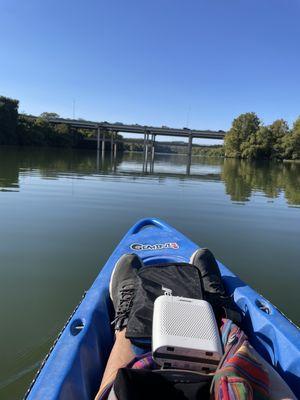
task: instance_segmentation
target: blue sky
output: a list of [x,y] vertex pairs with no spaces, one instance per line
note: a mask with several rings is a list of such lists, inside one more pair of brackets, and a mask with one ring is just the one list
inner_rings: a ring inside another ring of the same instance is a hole
[[28,113],[39,114],[44,111],[54,111],[65,117],[72,117],[75,98],[75,116],[92,120],[159,125],[205,129],[228,129],[233,118],[244,111],[256,111],[266,124],[283,116],[290,124],[300,113],[300,0],[127,0],[110,1],[30,0],[0,0],[0,94],[20,99],[20,110]]

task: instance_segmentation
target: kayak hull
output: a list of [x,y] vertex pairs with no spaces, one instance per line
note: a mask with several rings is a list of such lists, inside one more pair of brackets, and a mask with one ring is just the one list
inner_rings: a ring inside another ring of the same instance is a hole
[[[145,265],[166,262],[188,262],[192,253],[200,247],[182,234],[161,220],[153,218],[147,218],[136,223],[126,234],[108,260],[78,307],[70,318],[39,371],[26,396],[28,400],[91,399],[97,391],[113,342],[113,332],[111,324],[113,312],[108,290],[111,273],[115,264],[122,254],[135,252],[142,258]],[[268,361],[272,364],[298,397],[300,397],[300,330],[276,309],[277,308],[247,285],[226,267],[222,263],[218,262],[226,289],[233,297],[234,301],[244,316],[242,326],[256,350]]]

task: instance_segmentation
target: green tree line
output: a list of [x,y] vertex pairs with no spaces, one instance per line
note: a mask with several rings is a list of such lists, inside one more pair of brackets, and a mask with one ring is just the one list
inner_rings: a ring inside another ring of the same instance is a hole
[[263,125],[257,115],[253,112],[249,112],[241,115],[233,121],[231,128],[225,137],[224,144],[225,157],[249,159],[300,159],[300,116],[294,123],[292,129],[289,128],[288,123],[282,119],[275,120],[271,125]]
[[[59,118],[58,114],[51,112],[44,112],[37,118],[18,113],[19,101],[17,100],[0,96],[0,145],[40,146],[63,147],[95,147],[95,142],[87,142],[82,140],[96,133],[87,129],[75,129],[66,124],[53,125],[49,121],[50,118]],[[109,149],[111,143],[107,143],[107,149]],[[122,147],[119,143],[117,148],[122,149]],[[105,137],[109,137],[108,131]],[[122,138],[118,134],[117,138]]]
[[77,147],[82,140],[82,133],[71,129],[68,125],[62,124],[54,126],[49,123],[48,119],[51,117],[58,117],[58,115],[54,113],[42,113],[39,118],[35,119],[30,118],[30,116],[20,115],[18,112],[19,101],[2,96],[0,96],[0,145],[23,145],[44,146],[67,147]]
[[[263,125],[257,115],[252,112],[242,114],[233,121],[231,128],[225,137],[224,146],[209,146],[206,148],[203,146],[193,147],[193,154],[208,156],[223,156],[231,158],[260,159],[300,159],[300,116],[294,123],[292,128],[290,129],[286,121],[282,119],[277,120],[270,125]],[[18,100],[0,96],[0,145],[25,145],[44,146],[67,147],[81,147],[83,144],[83,138],[91,135],[91,131],[74,129],[65,124],[53,125],[49,122],[49,117],[60,117],[55,113],[42,113],[39,118],[34,119],[29,116],[19,114],[18,111],[19,104]],[[179,149],[172,149],[171,146],[165,146],[164,151],[177,153]]]

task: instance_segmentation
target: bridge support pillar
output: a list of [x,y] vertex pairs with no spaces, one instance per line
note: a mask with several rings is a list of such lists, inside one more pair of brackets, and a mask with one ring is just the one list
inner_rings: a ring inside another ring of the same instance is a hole
[[155,153],[155,134],[152,135],[152,141],[151,139],[152,143],[152,153],[151,157],[152,161],[154,161]]
[[145,157],[147,163],[148,157],[148,146],[149,138],[149,134],[146,134],[146,138],[145,151]]
[[188,156],[187,163],[187,167],[186,172],[188,176],[190,173],[191,164],[192,152],[192,145],[193,137],[191,134],[189,137],[188,147],[188,151],[187,156]]
[[106,134],[105,136],[105,131],[103,131],[102,138],[102,157],[104,157],[105,153],[105,138]]
[[114,141],[114,132],[112,131],[110,131],[111,141],[110,145],[111,155],[113,155]]
[[100,145],[100,128],[98,125],[97,132],[97,150],[99,153]]
[[148,147],[149,137],[149,133],[146,131],[144,135],[144,158],[143,171],[146,172],[147,172],[148,162]]
[[145,138],[145,157],[147,163],[148,157],[148,151],[149,137],[149,133],[146,133]]
[[192,152],[192,143],[193,139],[192,135],[189,136],[188,149],[188,156],[191,156]]
[[155,149],[155,136],[154,132],[151,136],[151,156],[150,169],[150,173],[153,173],[154,171],[154,165]]
[[114,158],[116,158],[117,152],[117,141],[116,143],[117,138],[117,134],[115,131],[114,136],[114,145],[113,152]]

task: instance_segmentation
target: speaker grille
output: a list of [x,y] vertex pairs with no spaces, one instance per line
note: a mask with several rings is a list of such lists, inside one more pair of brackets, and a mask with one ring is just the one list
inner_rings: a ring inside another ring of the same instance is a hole
[[189,302],[179,301],[181,302],[172,302],[162,305],[161,319],[161,333],[173,336],[177,336],[202,339],[207,340],[217,340],[217,331],[215,326],[213,310],[204,303],[195,305]]

